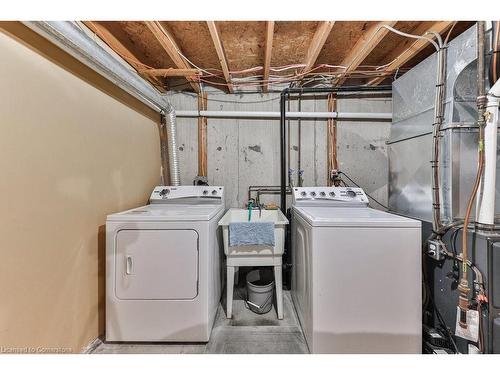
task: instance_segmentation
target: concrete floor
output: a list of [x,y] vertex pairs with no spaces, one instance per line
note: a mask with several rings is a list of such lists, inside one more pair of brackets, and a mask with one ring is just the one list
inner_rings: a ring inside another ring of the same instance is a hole
[[191,344],[135,343],[131,344],[121,343],[103,343],[95,348],[92,354],[198,354],[204,353],[213,354],[295,354],[308,353],[307,346],[295,312],[289,291],[284,291],[284,320],[278,320],[274,306],[267,314],[258,315],[248,310],[240,296],[245,295],[245,289],[241,285],[235,289],[233,305],[233,319],[225,319],[224,299],[219,307],[210,340],[207,344]]

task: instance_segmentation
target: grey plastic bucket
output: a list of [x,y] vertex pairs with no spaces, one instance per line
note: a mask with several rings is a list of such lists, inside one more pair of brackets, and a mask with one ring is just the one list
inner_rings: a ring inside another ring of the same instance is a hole
[[272,307],[274,291],[274,276],[272,271],[267,269],[257,269],[249,272],[246,277],[247,291],[247,304],[251,311],[260,314],[264,314],[270,311]]

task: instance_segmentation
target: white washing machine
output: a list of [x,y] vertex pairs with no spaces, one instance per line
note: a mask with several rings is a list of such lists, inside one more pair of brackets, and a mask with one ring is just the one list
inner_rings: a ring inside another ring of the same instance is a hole
[[342,187],[300,187],[293,190],[292,227],[292,297],[309,349],[311,353],[421,353],[421,222],[369,208],[368,199],[362,189]]
[[221,295],[222,283],[222,244],[217,223],[224,213],[224,187],[204,186],[157,186],[152,193],[149,205],[107,216],[106,226],[106,341],[117,341],[208,342]]

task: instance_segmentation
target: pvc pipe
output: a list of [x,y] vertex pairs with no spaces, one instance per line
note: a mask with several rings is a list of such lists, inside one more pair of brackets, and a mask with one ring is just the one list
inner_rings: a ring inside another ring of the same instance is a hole
[[483,224],[494,225],[495,209],[496,179],[497,143],[497,129],[499,122],[500,88],[500,78],[493,86],[488,93],[488,103],[486,109],[486,125],[484,131],[484,152],[485,152],[483,181],[481,194],[478,196],[477,215],[477,221]]
[[[349,119],[372,120],[392,120],[392,113],[378,113],[356,112],[286,112],[286,119],[296,119],[300,118],[305,119],[326,119],[330,118],[337,119]],[[199,117],[228,118],[250,118],[273,119],[280,119],[280,112],[266,111],[207,111],[185,110],[177,110],[176,113],[177,117],[190,117],[194,118]]]

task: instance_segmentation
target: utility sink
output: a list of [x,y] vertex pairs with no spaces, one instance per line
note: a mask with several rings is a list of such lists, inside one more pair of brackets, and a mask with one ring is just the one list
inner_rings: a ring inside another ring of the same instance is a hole
[[282,255],[284,250],[284,244],[285,228],[289,221],[280,210],[265,210],[253,209],[251,213],[251,218],[250,222],[274,222],[275,231],[275,246],[261,245],[229,246],[229,224],[237,222],[248,222],[249,213],[248,209],[230,208],[225,214],[218,223],[222,228],[224,248],[225,254],[230,256],[247,255]]

